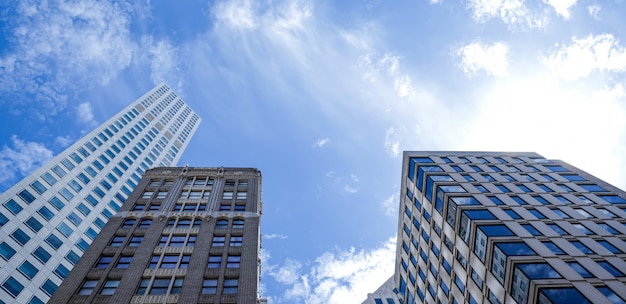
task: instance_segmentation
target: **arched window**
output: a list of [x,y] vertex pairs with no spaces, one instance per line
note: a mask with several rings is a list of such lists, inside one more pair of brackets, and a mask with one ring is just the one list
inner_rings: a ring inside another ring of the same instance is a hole
[[128,219],[123,222],[122,228],[132,228],[136,221],[135,219]]
[[152,221],[152,219],[144,219],[139,223],[139,227],[137,228],[147,228],[151,225]]
[[232,228],[235,229],[243,229],[244,227],[244,220],[242,219],[236,219],[233,221],[233,225]]
[[216,225],[216,229],[223,229],[227,228],[228,224],[228,220],[226,219],[218,219]]
[[195,220],[194,220],[192,228],[199,228],[201,224],[202,220],[201,219],[197,219]]
[[176,220],[175,219],[171,219],[169,220],[168,221],[167,228],[173,228],[175,224]]

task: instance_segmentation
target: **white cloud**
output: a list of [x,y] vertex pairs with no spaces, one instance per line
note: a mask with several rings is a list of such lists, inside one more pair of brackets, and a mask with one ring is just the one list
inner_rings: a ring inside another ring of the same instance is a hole
[[279,240],[287,239],[288,237],[287,235],[275,233],[271,233],[273,234],[263,234],[263,238],[268,240],[275,239],[281,239]]
[[469,77],[476,75],[480,70],[484,70],[488,74],[500,77],[506,76],[508,74],[507,70],[508,64],[508,47],[506,44],[499,42],[489,45],[482,44],[478,42],[475,42],[458,49],[454,54],[461,57],[461,65],[466,75],[471,76]]
[[330,140],[329,138],[322,138],[324,139],[320,139],[313,144],[312,147],[315,148],[321,148],[327,144]]
[[65,92],[98,83],[105,84],[117,76],[118,72],[130,65],[136,46],[132,41],[129,29],[133,7],[119,2],[85,0],[81,1],[60,2],[22,1],[14,8],[15,13],[12,17],[14,27],[9,30],[13,48],[0,58],[0,64],[7,67],[9,72],[0,74],[0,92],[22,96],[29,96],[33,94],[36,98],[17,98],[23,103],[37,103],[43,115],[54,114],[65,107]]
[[544,64],[558,77],[568,80],[575,80],[587,76],[594,71],[623,72],[626,70],[626,50],[619,44],[619,40],[612,35],[607,33],[599,35],[590,35],[581,39],[573,38],[573,43],[568,46],[562,46],[553,51],[549,56],[542,58]]
[[151,36],[147,36],[142,38],[141,49],[148,51],[143,54],[150,63],[151,69],[151,80],[156,84],[163,82],[168,83],[180,96],[182,93],[182,84],[180,75],[179,60],[179,50],[168,39],[163,39],[156,41]]
[[569,19],[570,15],[569,9],[577,3],[577,0],[544,0],[544,2],[553,7],[557,14],[561,16],[565,19]]
[[354,193],[358,192],[358,189],[350,185],[345,185],[344,187],[344,191],[348,192],[349,193]]
[[299,262],[287,259],[283,266],[274,265],[264,266],[266,273],[280,283],[288,286],[287,291],[277,299],[273,299],[277,303],[307,303],[311,304],[324,303],[359,303],[365,299],[367,294],[375,290],[393,274],[396,248],[396,238],[392,237],[376,248],[356,250],[352,248],[335,252],[327,252],[318,257],[309,268]]
[[15,135],[11,136],[12,147],[4,146],[0,151],[0,172],[3,172],[0,176],[0,184],[14,182],[14,179],[22,177],[30,173],[44,164],[53,157],[53,153],[44,144],[35,142],[29,142],[21,140]]
[[76,110],[77,118],[78,116],[78,121],[85,124],[89,126],[93,126],[97,125],[97,123],[94,119],[93,110],[91,105],[88,101],[83,103],[79,104]]
[[531,12],[526,6],[524,0],[470,0],[468,3],[468,8],[473,11],[473,18],[479,22],[485,22],[492,18],[498,18],[503,22],[512,27],[520,26],[533,28],[538,27],[543,27],[547,22],[546,17]]
[[599,19],[598,15],[600,12],[602,8],[599,4],[594,4],[587,7],[589,15],[593,17],[593,18],[597,20]]
[[62,148],[64,148],[68,146],[74,142],[74,139],[69,135],[65,135],[67,136],[57,136],[55,139],[55,143]]
[[384,145],[387,150],[387,151],[393,158],[398,157],[400,153],[399,148],[399,142],[395,137],[395,131],[393,127],[391,127],[387,129],[385,136],[385,143]]
[[385,215],[393,217],[397,216],[398,209],[398,203],[396,200],[397,196],[394,194],[380,204],[385,211]]
[[220,23],[235,29],[254,29],[257,25],[257,17],[255,14],[254,9],[250,0],[234,0],[230,1],[226,1],[218,4],[215,8],[215,15],[220,22]]

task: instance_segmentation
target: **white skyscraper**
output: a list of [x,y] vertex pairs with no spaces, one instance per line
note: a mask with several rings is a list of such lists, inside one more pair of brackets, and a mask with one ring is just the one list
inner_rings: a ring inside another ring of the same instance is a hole
[[46,164],[0,195],[0,303],[45,303],[61,283],[108,220],[121,206],[140,180],[143,173],[151,167],[176,165],[201,120],[166,84],[160,84],[61,153]]

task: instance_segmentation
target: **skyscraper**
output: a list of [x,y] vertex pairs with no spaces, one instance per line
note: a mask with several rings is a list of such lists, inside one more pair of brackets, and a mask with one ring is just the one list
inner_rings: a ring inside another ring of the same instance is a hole
[[144,172],[151,167],[172,165],[176,164],[200,122],[200,118],[165,84],[160,84],[51,160],[46,164],[0,195],[0,283],[0,303],[43,303],[47,301],[80,258],[111,216],[117,211],[136,186]]
[[546,159],[535,153],[455,152],[404,152],[403,161],[395,273],[394,280],[405,303],[519,303],[563,304],[568,303],[624,303],[626,296],[626,193],[619,189],[563,161]]
[[255,168],[214,168],[162,167],[147,171],[138,186],[117,214],[113,215],[102,231],[48,303],[260,303],[258,293],[260,266],[261,173]]

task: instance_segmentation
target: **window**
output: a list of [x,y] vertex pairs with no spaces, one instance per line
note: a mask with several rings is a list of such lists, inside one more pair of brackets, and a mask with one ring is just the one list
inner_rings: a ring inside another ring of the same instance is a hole
[[619,232],[609,225],[605,223],[598,223],[598,225],[607,231],[612,234],[618,234]]
[[228,227],[228,220],[226,219],[219,219],[218,221],[217,219],[216,227],[214,228],[219,229],[224,229]]
[[624,253],[619,249],[617,248],[606,240],[598,240],[597,242],[611,252],[615,254],[617,254]]
[[115,291],[118,286],[119,286],[120,280],[107,280],[104,285],[100,292],[100,294],[105,295],[112,295]]
[[212,246],[215,247],[220,247],[224,246],[225,242],[225,237],[223,236],[214,236],[212,242]]
[[219,268],[221,267],[222,257],[221,255],[210,255],[208,259],[208,263],[207,268]]
[[118,247],[121,246],[125,238],[125,236],[115,236],[112,241],[111,240],[110,246],[114,247]]
[[626,301],[620,297],[608,287],[604,286],[599,286],[601,287],[597,287],[597,288],[603,295],[609,299],[609,301],[615,304],[621,304],[626,303]]
[[138,227],[139,228],[147,228],[151,225],[152,221],[152,219],[145,219],[141,220],[141,221]]
[[155,198],[160,199],[161,199],[165,198],[168,192],[166,191],[160,191],[157,193],[157,197]]
[[98,261],[96,264],[95,268],[107,268],[111,262],[112,262],[113,258],[112,256],[102,256]]
[[44,226],[38,221],[38,220],[31,216],[24,222],[32,231],[37,232]]
[[247,198],[247,192],[237,192],[236,199],[238,200],[242,200]]
[[86,280],[83,284],[78,292],[78,295],[91,295],[96,286],[97,286],[98,280]]
[[38,181],[34,181],[31,185],[31,186],[36,192],[40,194],[44,193],[47,189],[42,183]]
[[57,182],[57,179],[49,173],[44,173],[46,174],[42,175],[42,179],[48,183],[48,184],[52,186],[53,185]]
[[527,210],[537,218],[540,219],[545,219],[546,217],[546,216],[542,214],[542,213],[535,209],[529,209]]
[[21,245],[25,245],[30,239],[31,237],[19,228],[18,227],[11,235],[11,236],[15,241]]
[[28,278],[32,280],[34,276],[38,273],[39,269],[33,265],[29,262],[28,261],[24,261],[18,268],[18,270]]
[[226,199],[232,199],[233,197],[233,191],[224,191],[223,193],[223,197],[221,198]]
[[245,205],[235,205],[235,212],[245,212]]
[[[36,257],[39,261],[45,264],[51,257],[51,254],[49,253],[43,248],[39,246],[38,248],[33,251],[32,255]],[[2,244],[0,244],[0,255],[1,255],[5,256],[2,254],[3,250],[2,248]]]
[[589,248],[579,241],[571,241],[569,242],[583,253],[586,254],[591,254],[594,252],[589,249]]
[[115,268],[120,268],[124,269],[129,267],[129,265],[132,261],[132,256],[128,255],[122,255],[118,260],[117,264],[116,264]]
[[3,204],[5,208],[6,208],[12,213],[15,215],[16,215],[23,210],[23,207],[13,199],[11,199],[9,200]]
[[152,191],[145,191],[142,196],[143,199],[147,199],[151,198],[154,192]]
[[229,255],[227,258],[227,264],[226,268],[240,268],[241,256],[239,255]]
[[143,236],[132,236],[132,237],[128,245],[128,246],[133,247],[139,246],[143,239]]
[[504,212],[512,218],[515,219],[521,219],[521,216],[514,211],[510,209],[505,209]]
[[558,255],[566,254],[565,253],[565,252],[555,244],[551,241],[543,241],[542,244],[546,246],[548,248],[554,253]]
[[623,277],[624,275],[624,274],[612,265],[609,263],[605,261],[597,261],[596,263],[600,265],[603,268],[614,276],[617,277]]
[[244,220],[240,219],[235,219],[234,221],[233,219],[233,224],[232,228],[235,229],[243,229],[244,227]]
[[69,269],[62,264],[59,264],[55,270],[54,271],[54,272],[57,276],[63,280],[69,275],[70,271]]
[[122,228],[132,228],[134,225],[136,221],[135,219],[128,219],[123,222]]
[[217,286],[218,280],[216,279],[204,279],[202,287],[202,294],[216,294],[217,290]]
[[577,262],[568,262],[567,264],[573,269],[580,275],[584,278],[589,278],[594,276],[592,274],[588,272],[589,271],[582,266],[582,265]]
[[553,231],[560,235],[565,235],[568,233],[561,228],[561,227],[556,224],[547,224]]
[[594,234],[593,232],[588,229],[588,228],[581,224],[574,224],[572,225],[578,229],[578,230],[584,234],[589,235]]
[[232,279],[228,279],[228,278],[224,280],[223,294],[237,294],[238,290],[238,279],[236,278]]
[[522,224],[522,228],[523,226],[525,230],[526,228],[526,231],[531,232],[529,233],[536,236],[538,235],[542,235],[540,231],[532,225],[530,224]]

